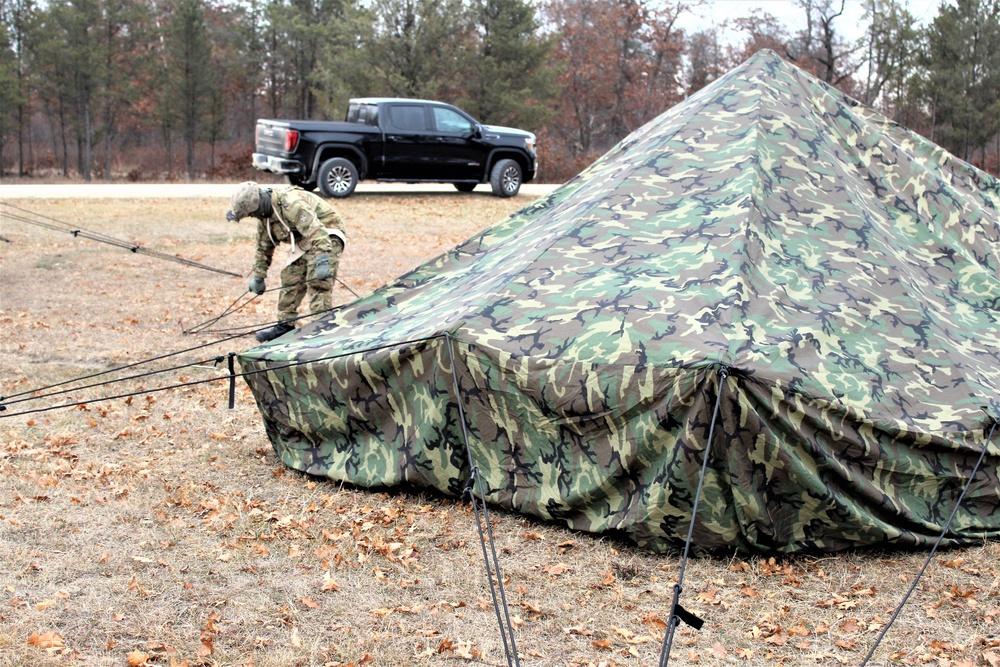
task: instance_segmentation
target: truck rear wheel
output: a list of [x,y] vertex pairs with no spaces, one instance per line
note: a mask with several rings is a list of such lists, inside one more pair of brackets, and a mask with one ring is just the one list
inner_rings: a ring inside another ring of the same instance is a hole
[[302,188],[307,191],[312,191],[316,189],[316,184],[303,181],[301,176],[297,174],[286,174],[286,180],[288,184]]
[[358,170],[352,162],[344,158],[333,158],[326,161],[320,166],[317,177],[318,186],[324,196],[332,198],[345,198],[351,195],[355,189],[359,179]]
[[505,198],[516,196],[521,185],[522,177],[521,167],[517,161],[510,159],[502,159],[497,162],[492,171],[490,181],[492,189],[494,195]]

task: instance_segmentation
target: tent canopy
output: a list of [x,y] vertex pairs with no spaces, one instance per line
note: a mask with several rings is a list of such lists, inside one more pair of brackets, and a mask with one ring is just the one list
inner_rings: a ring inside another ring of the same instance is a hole
[[[712,448],[693,535],[698,546],[788,552],[879,544],[922,546],[936,540],[983,448],[998,412],[1000,377],[1000,186],[998,182],[765,50],[626,138],[597,162],[553,193],[383,288],[289,335],[239,355],[279,458],[294,469],[366,486],[414,484],[457,495],[478,466],[489,502],[590,532],[621,532],[640,545],[660,552],[684,543],[706,446]],[[946,540],[950,545],[1000,535],[999,447],[993,443]]]

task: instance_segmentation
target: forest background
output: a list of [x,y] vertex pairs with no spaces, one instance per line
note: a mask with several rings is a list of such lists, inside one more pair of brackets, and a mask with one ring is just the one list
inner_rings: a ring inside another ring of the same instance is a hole
[[342,119],[348,97],[381,95],[432,98],[456,104],[484,123],[521,127],[539,134],[540,182],[564,182],[632,131],[765,47],[990,173],[1000,174],[1000,0],[955,0],[941,4],[935,17],[921,28],[901,0],[862,0],[866,10],[863,25],[846,25],[845,0],[792,0],[781,7],[801,13],[803,29],[793,32],[774,16],[762,11],[699,31],[681,30],[678,20],[696,5],[681,0],[0,0],[0,171],[4,177],[122,181],[232,180],[249,177],[256,118]]

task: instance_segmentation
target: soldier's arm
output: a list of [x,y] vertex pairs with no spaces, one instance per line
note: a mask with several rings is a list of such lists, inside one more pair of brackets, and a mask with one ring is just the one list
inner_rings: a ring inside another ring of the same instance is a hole
[[253,270],[254,277],[265,278],[273,257],[275,247],[266,228],[267,221],[259,221],[258,226],[255,255]]

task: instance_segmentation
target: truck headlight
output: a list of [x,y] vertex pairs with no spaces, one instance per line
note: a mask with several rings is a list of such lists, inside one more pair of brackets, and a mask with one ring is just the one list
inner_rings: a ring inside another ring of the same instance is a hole
[[530,136],[525,138],[525,145],[527,149],[534,151],[535,149],[536,138],[534,136]]

